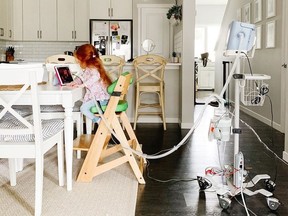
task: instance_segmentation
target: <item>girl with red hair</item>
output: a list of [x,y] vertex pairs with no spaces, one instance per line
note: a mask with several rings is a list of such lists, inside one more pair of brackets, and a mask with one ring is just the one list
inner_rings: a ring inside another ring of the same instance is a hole
[[74,81],[68,84],[68,86],[75,87],[86,87],[86,92],[84,97],[82,106],[80,108],[81,112],[87,117],[91,119],[95,123],[100,123],[100,118],[96,116],[90,111],[91,107],[95,106],[95,100],[99,102],[101,106],[102,105],[106,105],[110,97],[107,91],[107,87],[111,84],[111,81],[105,70],[97,50],[93,45],[89,44],[85,44],[81,46],[74,52],[74,56],[79,64],[83,71],[82,75],[74,79]]

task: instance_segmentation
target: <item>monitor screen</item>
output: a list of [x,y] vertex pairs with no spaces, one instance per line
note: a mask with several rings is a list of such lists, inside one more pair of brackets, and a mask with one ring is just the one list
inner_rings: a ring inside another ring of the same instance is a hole
[[256,33],[255,26],[254,24],[246,23],[235,21],[234,21],[230,24],[229,29],[227,41],[227,46],[226,50],[225,55],[237,55],[238,51],[247,53],[247,52],[251,51],[254,45],[255,45],[256,37]]

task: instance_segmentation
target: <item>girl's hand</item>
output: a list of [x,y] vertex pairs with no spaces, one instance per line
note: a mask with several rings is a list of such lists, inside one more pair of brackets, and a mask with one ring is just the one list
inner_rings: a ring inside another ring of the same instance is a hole
[[79,86],[80,85],[75,82],[69,82],[71,83],[67,83],[66,86],[70,87],[74,87],[75,88]]
[[75,88],[79,87],[80,88],[84,87],[84,84],[79,84],[75,82],[69,82],[71,83],[67,83],[66,86]]

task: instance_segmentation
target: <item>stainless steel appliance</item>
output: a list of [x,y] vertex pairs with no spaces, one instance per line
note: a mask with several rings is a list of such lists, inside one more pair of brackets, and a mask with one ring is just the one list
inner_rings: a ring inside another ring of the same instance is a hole
[[94,45],[99,51],[101,55],[115,55],[125,57],[126,62],[127,61],[133,58],[133,41],[132,32],[133,25],[132,20],[106,20],[90,19],[90,43]]

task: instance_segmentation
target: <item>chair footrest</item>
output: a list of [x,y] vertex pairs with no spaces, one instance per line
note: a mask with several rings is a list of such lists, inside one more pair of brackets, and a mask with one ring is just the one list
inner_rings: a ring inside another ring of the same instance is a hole
[[93,138],[94,138],[94,134],[85,134],[81,135],[82,136],[76,138],[73,142],[73,150],[75,150],[88,151],[92,142]]
[[160,107],[162,106],[158,103],[150,103],[152,104],[146,103],[140,103],[139,107],[138,105],[139,108],[146,107]]
[[138,112],[138,115],[158,115],[162,116],[162,113],[160,112]]

